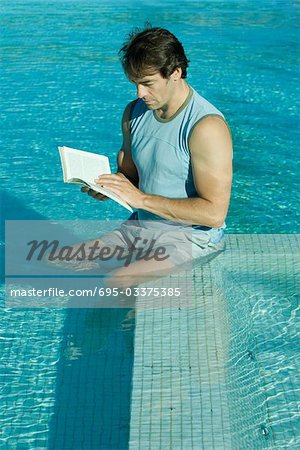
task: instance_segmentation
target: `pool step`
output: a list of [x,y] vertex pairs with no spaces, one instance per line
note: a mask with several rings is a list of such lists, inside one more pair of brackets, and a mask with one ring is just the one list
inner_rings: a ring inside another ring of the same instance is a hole
[[228,405],[225,383],[224,355],[226,355],[226,343],[223,338],[222,301],[214,290],[210,262],[204,266],[189,272],[180,273],[177,277],[166,277],[155,282],[155,287],[178,287],[181,291],[181,299],[177,299],[170,297],[160,304],[158,298],[138,298],[136,306],[136,322],[134,366],[129,449],[156,449],[160,448],[181,449],[232,449],[231,444]]

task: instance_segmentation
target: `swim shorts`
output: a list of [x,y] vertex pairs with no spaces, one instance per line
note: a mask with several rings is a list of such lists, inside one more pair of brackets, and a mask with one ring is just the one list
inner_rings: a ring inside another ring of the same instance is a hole
[[129,219],[122,223],[119,228],[99,237],[100,240],[110,247],[118,247],[126,249],[133,249],[133,253],[141,255],[146,254],[150,252],[154,253],[158,248],[165,250],[165,255],[167,255],[175,266],[193,262],[199,264],[206,262],[225,250],[225,244],[224,231],[220,229],[215,229],[208,232],[194,230],[190,227],[183,227],[165,224],[160,224],[152,222],[143,223],[129,218]]

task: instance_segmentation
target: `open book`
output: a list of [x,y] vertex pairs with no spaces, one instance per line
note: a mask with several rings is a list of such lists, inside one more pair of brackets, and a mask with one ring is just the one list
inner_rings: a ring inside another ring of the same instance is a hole
[[117,195],[109,190],[98,185],[94,181],[100,174],[110,174],[111,172],[109,160],[106,156],[84,151],[62,146],[64,147],[58,147],[60,155],[63,173],[63,178],[65,183],[74,183],[86,186],[110,198],[132,212],[132,208],[123,200]]

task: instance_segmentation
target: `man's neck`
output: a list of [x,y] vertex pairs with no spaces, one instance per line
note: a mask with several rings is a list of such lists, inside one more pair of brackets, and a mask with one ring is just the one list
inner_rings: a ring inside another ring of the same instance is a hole
[[173,96],[168,104],[164,105],[161,109],[156,110],[156,114],[162,119],[168,119],[172,117],[178,110],[183,104],[189,95],[190,89],[189,85],[183,79],[179,79],[181,80],[178,80],[179,85],[176,91],[176,95]]

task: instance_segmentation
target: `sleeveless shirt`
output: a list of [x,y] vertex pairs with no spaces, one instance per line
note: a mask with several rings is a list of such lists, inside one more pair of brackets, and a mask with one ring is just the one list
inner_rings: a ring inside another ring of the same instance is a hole
[[[189,147],[189,141],[192,131],[196,124],[206,116],[217,115],[225,119],[221,112],[189,86],[190,91],[184,103],[170,119],[163,119],[158,116],[155,111],[149,109],[143,100],[139,99],[132,105],[130,118],[131,151],[133,160],[139,174],[139,188],[143,193],[158,195],[170,198],[184,198],[199,197],[194,184]],[[140,208],[138,212],[138,220],[151,221],[158,220],[166,222],[170,225],[175,223]],[[217,230],[224,234],[223,230],[226,226],[225,221],[219,229],[203,226],[193,225],[193,232],[201,233],[205,232],[216,236]]]

